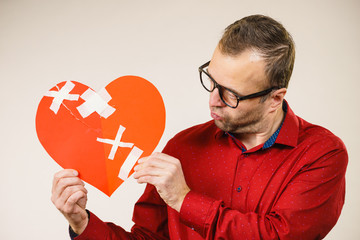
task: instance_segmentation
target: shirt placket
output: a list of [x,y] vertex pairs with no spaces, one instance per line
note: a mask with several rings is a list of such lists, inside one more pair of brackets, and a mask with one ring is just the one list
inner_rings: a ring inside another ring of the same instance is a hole
[[247,197],[249,190],[250,181],[254,173],[254,170],[256,167],[254,163],[253,159],[251,159],[251,155],[245,152],[239,156],[234,178],[234,182],[232,192],[232,208],[237,209],[241,211],[246,211],[247,206],[246,201],[247,203]]

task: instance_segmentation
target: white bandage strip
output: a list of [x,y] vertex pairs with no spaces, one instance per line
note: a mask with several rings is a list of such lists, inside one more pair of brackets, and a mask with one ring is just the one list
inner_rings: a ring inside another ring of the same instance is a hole
[[109,105],[108,103],[111,99],[111,95],[107,92],[105,88],[101,89],[98,93],[89,88],[83,93],[80,97],[86,101],[81,105],[77,107],[78,110],[82,117],[85,118],[94,112],[96,112],[102,117],[107,118],[112,114],[113,114],[116,109]]
[[127,179],[130,172],[133,167],[136,163],[138,159],[139,159],[143,152],[143,151],[135,146],[134,146],[120,169],[120,171],[118,177],[125,181]]
[[121,125],[120,126],[116,135],[115,140],[106,139],[98,138],[97,137],[97,141],[100,142],[108,144],[111,144],[112,146],[108,159],[109,159],[113,160],[117,151],[118,147],[125,147],[129,148],[133,147],[134,144],[133,143],[129,143],[121,142],[121,139],[123,132],[127,129]]
[[69,94],[71,90],[75,87],[75,84],[69,81],[67,81],[63,87],[57,91],[49,91],[43,96],[52,97],[54,98],[50,107],[51,111],[52,110],[56,115],[61,105],[62,104],[64,100],[77,101],[79,98],[79,94]]

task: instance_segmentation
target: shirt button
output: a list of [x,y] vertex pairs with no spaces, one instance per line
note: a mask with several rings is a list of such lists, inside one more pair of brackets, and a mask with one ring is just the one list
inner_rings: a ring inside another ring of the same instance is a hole
[[241,186],[240,186],[236,188],[236,191],[239,192],[242,190]]

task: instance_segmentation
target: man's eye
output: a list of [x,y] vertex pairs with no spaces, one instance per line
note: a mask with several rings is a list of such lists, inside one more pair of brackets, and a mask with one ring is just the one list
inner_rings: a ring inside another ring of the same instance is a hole
[[237,97],[232,93],[228,91],[225,91],[224,93],[224,97],[229,100],[237,100]]

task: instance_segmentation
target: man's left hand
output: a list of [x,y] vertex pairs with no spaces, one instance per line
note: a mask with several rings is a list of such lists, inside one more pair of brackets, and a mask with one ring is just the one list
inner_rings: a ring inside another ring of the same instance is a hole
[[182,204],[186,195],[190,190],[186,183],[180,162],[179,160],[166,154],[162,153],[155,153],[150,156],[139,159],[138,164],[134,169],[135,170],[134,177],[138,183],[146,183],[154,185],[156,187],[157,191],[161,197],[165,202],[167,204],[174,209],[179,212]]

